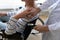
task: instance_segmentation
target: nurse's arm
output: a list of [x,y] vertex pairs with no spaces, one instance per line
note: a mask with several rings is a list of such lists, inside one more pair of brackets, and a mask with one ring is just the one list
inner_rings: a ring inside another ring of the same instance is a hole
[[34,29],[40,32],[45,32],[52,31],[50,32],[60,31],[60,22],[56,22],[56,23],[49,25],[46,26],[42,25],[38,25],[34,27]]
[[49,31],[48,26],[40,25],[38,25],[34,27],[34,29],[40,32],[48,32]]

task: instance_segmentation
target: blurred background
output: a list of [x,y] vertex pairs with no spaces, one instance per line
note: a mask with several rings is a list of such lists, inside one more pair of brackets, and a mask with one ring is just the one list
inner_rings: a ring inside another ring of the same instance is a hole
[[[20,0],[0,0],[0,10],[4,9],[2,10],[7,9],[13,9],[17,8],[21,6],[24,6],[26,4]],[[36,2],[37,4],[42,3],[47,0],[37,0]]]

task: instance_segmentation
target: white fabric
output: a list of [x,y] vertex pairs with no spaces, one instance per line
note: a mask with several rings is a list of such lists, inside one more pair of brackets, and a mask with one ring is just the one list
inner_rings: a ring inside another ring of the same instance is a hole
[[[47,23],[45,24],[49,26],[48,27],[50,31],[48,32],[43,33],[43,37],[42,40],[60,40],[60,1],[58,4],[54,9],[54,11],[53,9],[51,13],[50,13]],[[40,7],[40,8],[42,11],[47,9],[52,5],[58,1],[59,0],[48,0],[45,2],[46,3],[41,6]]]
[[60,0],[57,1],[48,8],[49,13],[51,13],[56,7],[60,1]]

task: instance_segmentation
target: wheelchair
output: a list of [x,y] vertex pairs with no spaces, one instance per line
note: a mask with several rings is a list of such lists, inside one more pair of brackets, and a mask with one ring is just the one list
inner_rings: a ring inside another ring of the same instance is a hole
[[[11,35],[7,35],[3,32],[6,30],[1,30],[0,36],[0,40],[28,40],[26,39],[30,36],[29,35],[31,32],[34,26],[37,26],[35,24],[37,19],[39,19],[40,20],[42,24],[44,24],[43,20],[40,18],[38,18],[34,20],[30,22],[29,22],[25,25],[25,29],[23,33],[23,34],[16,32],[15,34]],[[31,34],[36,34],[34,33],[33,33]]]

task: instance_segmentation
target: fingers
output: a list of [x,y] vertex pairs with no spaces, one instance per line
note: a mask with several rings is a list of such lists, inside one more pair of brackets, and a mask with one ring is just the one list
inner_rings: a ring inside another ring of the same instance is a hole
[[22,12],[23,16],[25,16],[29,14],[30,12],[30,10],[26,10]]
[[34,16],[33,15],[31,12],[32,8],[30,8],[24,11],[25,15],[25,18],[30,19]]
[[32,8],[34,7],[30,8],[27,9],[23,12],[25,16],[23,17],[30,19],[37,15],[38,13],[37,12],[37,8]]
[[34,27],[35,30],[37,30],[37,27]]
[[27,18],[31,19],[31,18],[35,17],[31,14],[30,14],[26,16],[28,17]]
[[35,30],[39,30],[39,27],[35,26],[37,27],[34,27]]
[[33,28],[38,31],[39,31],[40,27],[40,25],[39,27],[38,25]]
[[42,25],[38,25],[34,27],[34,29],[40,32],[42,28]]
[[34,7],[30,7],[30,8],[25,9],[28,10],[37,9]]

